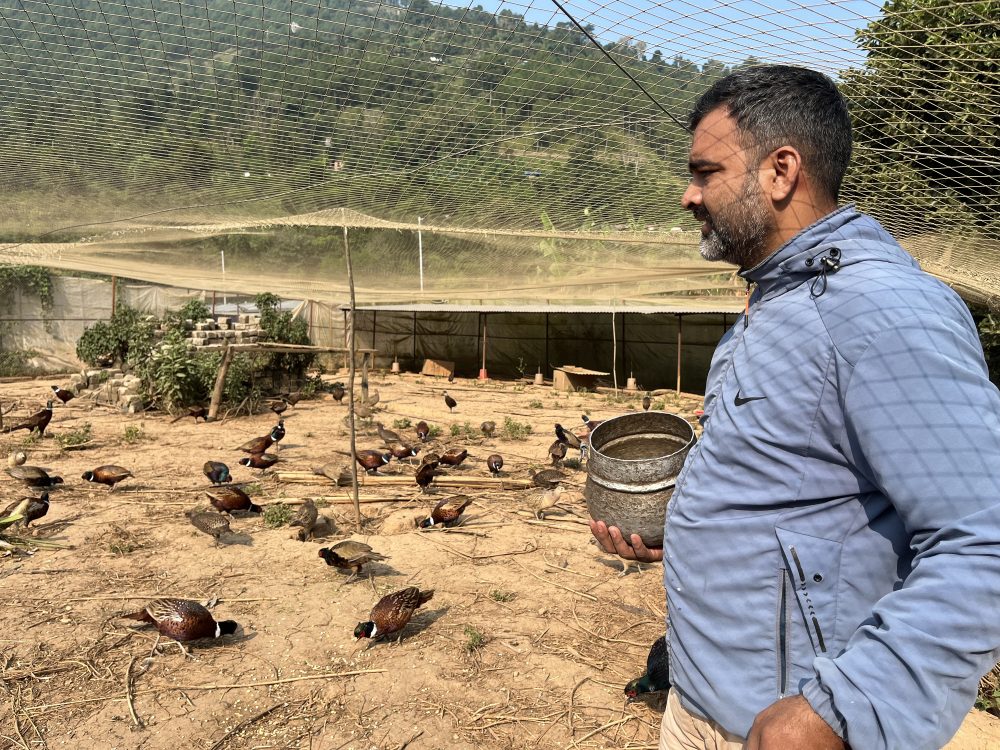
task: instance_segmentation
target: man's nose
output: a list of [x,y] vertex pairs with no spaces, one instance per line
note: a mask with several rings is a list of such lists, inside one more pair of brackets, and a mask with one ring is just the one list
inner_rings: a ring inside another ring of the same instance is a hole
[[702,197],[701,190],[691,181],[688,185],[681,198],[681,205],[686,210],[691,210],[693,207],[701,204]]

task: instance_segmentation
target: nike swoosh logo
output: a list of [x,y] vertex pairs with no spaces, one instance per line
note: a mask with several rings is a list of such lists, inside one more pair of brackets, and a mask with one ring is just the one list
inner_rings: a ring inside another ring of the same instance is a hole
[[767,396],[761,396],[741,397],[739,390],[735,397],[734,402],[736,406],[741,406],[749,402],[757,400],[765,399]]

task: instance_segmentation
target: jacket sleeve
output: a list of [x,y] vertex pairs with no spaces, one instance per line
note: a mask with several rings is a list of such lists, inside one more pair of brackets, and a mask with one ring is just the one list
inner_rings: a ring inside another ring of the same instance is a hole
[[923,317],[900,321],[874,339],[856,365],[842,397],[847,442],[860,471],[878,486],[896,509],[909,536],[915,564],[900,585],[873,605],[872,617],[852,635],[840,656],[814,660],[815,678],[803,686],[803,695],[817,712],[856,750],[871,748],[939,749],[951,738],[974,703],[979,679],[1000,659],[1000,395],[989,380],[979,341],[970,319]]

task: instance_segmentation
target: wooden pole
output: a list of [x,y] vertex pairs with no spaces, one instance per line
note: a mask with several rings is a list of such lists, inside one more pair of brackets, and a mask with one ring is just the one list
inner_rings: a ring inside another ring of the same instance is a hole
[[118,281],[118,277],[112,274],[111,281],[111,298],[112,318],[116,310],[117,303]]
[[355,512],[356,530],[360,532],[362,525],[356,455],[357,455],[356,440],[356,431],[354,407],[354,385],[356,364],[355,360],[356,340],[356,303],[352,262],[348,238],[348,232],[346,222],[343,227],[343,234],[350,300],[350,329],[348,395],[348,412],[350,439],[350,450],[351,482]]
[[617,397],[618,393],[617,364],[617,343],[615,319],[615,312],[613,309],[611,313],[612,331],[613,351],[612,366],[615,394]]
[[678,314],[677,353],[676,393],[679,398],[681,391],[681,374],[682,352],[682,326],[683,316]]
[[207,421],[214,421],[217,415],[221,402],[227,373],[235,352],[231,348],[227,343],[225,350],[216,380],[208,413]]
[[483,317],[483,329],[482,352],[482,364],[479,378],[485,380],[487,376],[486,356],[487,348],[487,316],[484,312]]

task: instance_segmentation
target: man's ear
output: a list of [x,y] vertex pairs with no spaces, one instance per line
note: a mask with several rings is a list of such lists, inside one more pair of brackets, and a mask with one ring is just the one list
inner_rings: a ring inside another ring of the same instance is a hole
[[767,165],[774,173],[769,186],[770,199],[776,203],[787,201],[795,191],[803,177],[802,172],[802,158],[800,153],[794,148],[790,146],[782,146],[768,154]]

